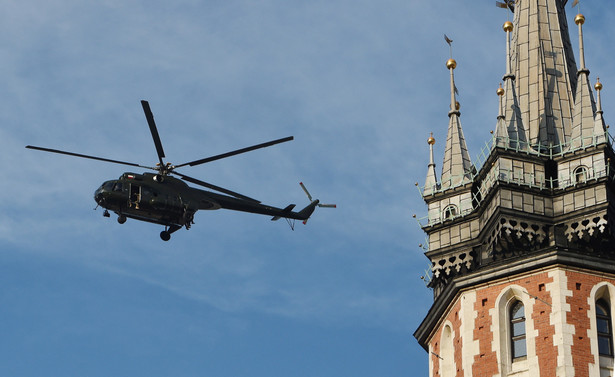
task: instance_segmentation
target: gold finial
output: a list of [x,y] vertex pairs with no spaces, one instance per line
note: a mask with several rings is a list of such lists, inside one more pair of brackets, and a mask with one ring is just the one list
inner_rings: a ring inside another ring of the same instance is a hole
[[574,21],[576,25],[580,25],[579,24],[583,25],[585,21],[585,17],[581,14],[580,13],[575,17]]
[[446,65],[447,69],[455,69],[457,65],[456,61],[455,60],[451,58],[452,59],[447,60]]
[[502,87],[501,83],[500,82],[499,87],[496,92],[498,96],[503,96],[505,94],[505,90]]
[[513,30],[513,23],[509,21],[508,21],[503,24],[503,30],[506,32],[512,32]]
[[436,141],[434,137],[433,138],[433,133],[430,133],[430,137],[428,138],[427,143],[430,145],[434,145]]
[[457,100],[455,106],[456,110],[460,110],[461,105],[460,104]]
[[599,77],[598,76],[597,81],[595,85],[595,89],[598,91],[601,91],[603,87],[602,83],[599,81]]

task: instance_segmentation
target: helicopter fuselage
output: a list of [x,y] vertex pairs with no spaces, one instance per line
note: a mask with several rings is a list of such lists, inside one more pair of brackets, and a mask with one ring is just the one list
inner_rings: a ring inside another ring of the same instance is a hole
[[132,173],[124,173],[119,179],[106,181],[95,191],[94,198],[98,205],[117,214],[122,221],[126,217],[173,227],[184,227],[189,228],[192,223],[194,215],[198,209],[219,209],[220,205],[213,200],[205,191],[193,188],[177,178],[166,176],[161,179],[160,175],[149,173],[140,174]]

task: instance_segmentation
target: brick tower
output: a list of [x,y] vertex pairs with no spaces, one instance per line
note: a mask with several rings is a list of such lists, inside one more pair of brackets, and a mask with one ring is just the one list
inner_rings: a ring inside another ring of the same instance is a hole
[[[565,11],[566,0],[519,0],[507,2],[514,13],[514,22],[504,23],[507,51],[503,83],[497,91],[500,99],[491,147],[483,163],[471,164],[461,125],[459,108],[455,98],[454,72],[457,63],[452,58],[446,63],[451,79],[451,103],[446,144],[441,176],[438,182],[433,153],[434,137],[429,137],[430,161],[422,195],[428,207],[428,219],[423,228],[429,238],[427,255],[432,265],[428,286],[433,289],[434,303],[414,335],[429,356],[430,377],[539,376],[613,376],[613,317],[615,313],[615,154],[604,122],[600,96],[602,85],[598,79],[592,89],[583,51],[583,17],[580,13],[574,19],[579,35],[578,50],[571,45]],[[574,58],[575,49],[579,55],[578,66]]]

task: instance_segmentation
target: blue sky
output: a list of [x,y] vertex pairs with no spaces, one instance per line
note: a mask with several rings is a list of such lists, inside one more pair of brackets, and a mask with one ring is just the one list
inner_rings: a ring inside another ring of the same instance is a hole
[[[496,89],[504,71],[505,36],[501,29],[507,13],[488,2],[389,0],[238,1],[195,0],[5,1],[0,1],[0,64],[3,80],[0,102],[0,158],[3,163],[0,210],[0,374],[26,376],[345,376],[427,376],[427,355],[412,336],[431,304],[431,293],[419,278],[429,263],[418,246],[426,238],[411,215],[423,216],[427,210],[413,183],[424,183],[428,159],[427,136],[435,132],[437,171],[441,168],[449,99],[448,74],[444,64],[450,53],[442,34],[452,37],[463,129],[474,160],[495,126],[497,113]],[[177,164],[292,135],[295,141],[192,168],[184,168],[182,172],[283,208],[291,202],[303,207],[308,201],[298,184],[302,180],[315,197],[338,204],[337,210],[318,209],[308,224],[291,231],[284,222],[270,222],[268,217],[226,211],[198,212],[192,230],[179,230],[168,243],[159,240],[160,227],[130,220],[123,226],[94,209],[93,192],[102,182],[132,170],[122,166],[26,150],[23,146],[30,144],[152,165],[158,160],[140,104],[141,99],[149,100],[169,162]],[[615,14],[595,1],[584,1],[586,59],[593,83],[597,74],[604,84],[603,103],[608,124],[614,107],[613,35],[608,27]],[[577,43],[574,12],[567,7],[574,47]]]

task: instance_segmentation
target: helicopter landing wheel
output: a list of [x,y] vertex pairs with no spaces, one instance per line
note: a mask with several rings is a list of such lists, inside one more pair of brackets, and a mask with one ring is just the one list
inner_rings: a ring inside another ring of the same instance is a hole
[[164,241],[169,241],[171,237],[171,234],[167,231],[162,231],[160,234],[160,238]]
[[125,215],[119,215],[117,219],[117,220],[119,224],[123,224],[125,223],[127,219]]

